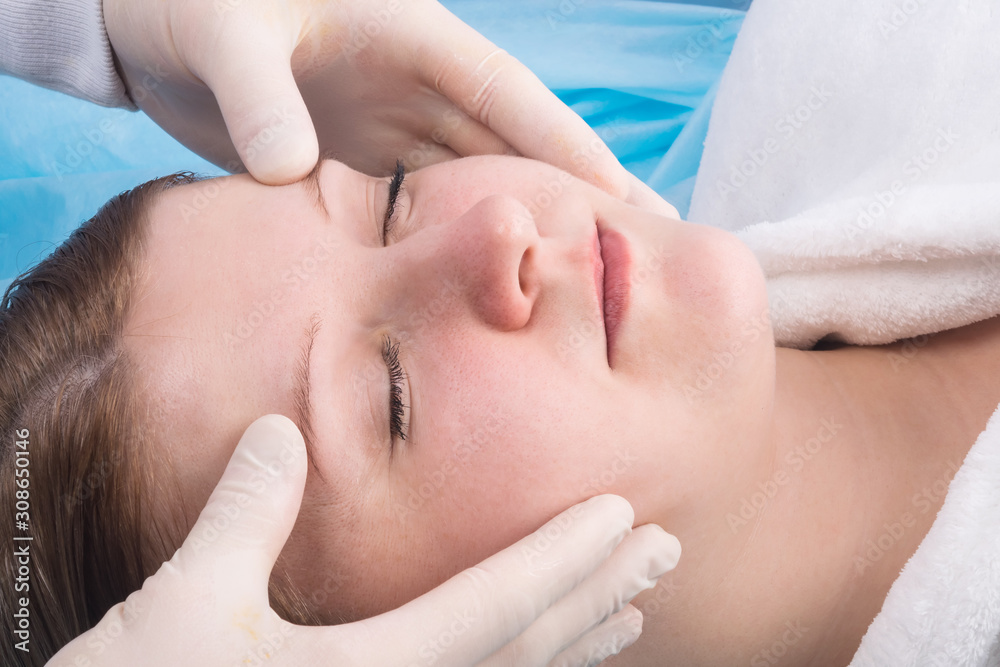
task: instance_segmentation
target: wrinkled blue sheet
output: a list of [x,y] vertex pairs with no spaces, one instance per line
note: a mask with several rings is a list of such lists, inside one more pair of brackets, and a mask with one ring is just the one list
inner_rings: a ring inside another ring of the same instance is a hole
[[[743,19],[744,0],[696,0],[701,5],[638,0],[445,0],[444,5],[537,73],[541,80],[594,127],[626,166],[686,214],[717,83]],[[115,194],[150,179],[182,169],[217,176],[223,172],[174,141],[143,114],[100,107],[0,75],[0,287],[41,258]]]

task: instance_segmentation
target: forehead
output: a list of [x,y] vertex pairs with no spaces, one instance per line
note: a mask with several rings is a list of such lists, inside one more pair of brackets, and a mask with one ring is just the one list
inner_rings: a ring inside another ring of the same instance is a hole
[[159,444],[194,499],[205,500],[223,471],[233,447],[248,424],[265,412],[293,415],[291,368],[308,307],[309,283],[330,276],[329,266],[343,260],[335,225],[319,226],[313,196],[300,184],[278,188],[262,187],[247,177],[240,176],[191,184],[168,190],[153,202],[148,212],[149,225],[143,260],[143,278],[135,294],[126,327],[125,343],[136,364],[150,416],[153,441]]

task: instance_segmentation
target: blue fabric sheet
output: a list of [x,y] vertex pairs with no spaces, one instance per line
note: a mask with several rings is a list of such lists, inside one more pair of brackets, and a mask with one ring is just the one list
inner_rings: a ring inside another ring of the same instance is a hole
[[[444,0],[453,12],[527,65],[598,132],[624,164],[686,214],[717,83],[743,19],[744,0],[694,0],[697,5],[643,0],[506,0]],[[0,288],[47,254],[76,227],[115,194],[155,177],[182,170],[220,176],[223,172],[174,141],[143,114],[100,107],[0,75]]]

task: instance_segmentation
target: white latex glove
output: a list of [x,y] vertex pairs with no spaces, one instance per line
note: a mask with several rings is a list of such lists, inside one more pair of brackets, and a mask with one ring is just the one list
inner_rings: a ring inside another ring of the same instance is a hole
[[243,165],[260,182],[279,185],[300,179],[316,164],[319,150],[360,171],[377,176],[389,174],[400,157],[410,170],[459,156],[493,153],[516,153],[553,164],[629,202],[676,217],[676,210],[623,168],[590,127],[551,93],[528,69],[433,0],[103,0],[107,31],[128,90],[140,108],[184,145],[231,172]]
[[242,664],[363,666],[382,665],[594,665],[635,641],[641,631],[642,614],[626,603],[676,565],[681,549],[676,539],[653,524],[632,529],[633,512],[626,500],[616,496],[598,496],[567,511],[530,536],[397,610],[357,623],[326,627],[293,626],[269,608],[267,584],[272,567],[295,522],[305,484],[307,465],[303,439],[290,419],[270,414],[254,422],[245,433],[216,489],[181,548],[136,592],[110,610],[99,624],[65,646],[48,664],[110,666],[238,665]]

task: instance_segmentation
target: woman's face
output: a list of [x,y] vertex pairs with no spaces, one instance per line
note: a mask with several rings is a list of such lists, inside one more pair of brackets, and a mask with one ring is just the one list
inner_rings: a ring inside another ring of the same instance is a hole
[[168,190],[151,211],[146,284],[137,292],[126,340],[149,396],[154,431],[184,490],[187,526],[193,523],[248,423],[271,411],[309,422],[310,469],[300,517],[282,555],[291,577],[321,606],[362,617],[396,606],[515,541],[572,504],[602,492],[620,493],[634,504],[638,523],[660,519],[662,508],[725,482],[724,458],[745,429],[758,427],[770,403],[773,365],[763,277],[747,248],[724,232],[661,217],[630,206],[542,162],[507,157],[477,157],[436,165],[406,176],[386,239],[381,236],[390,194],[389,179],[374,179],[327,160],[309,181],[282,187],[265,187],[242,175]]

